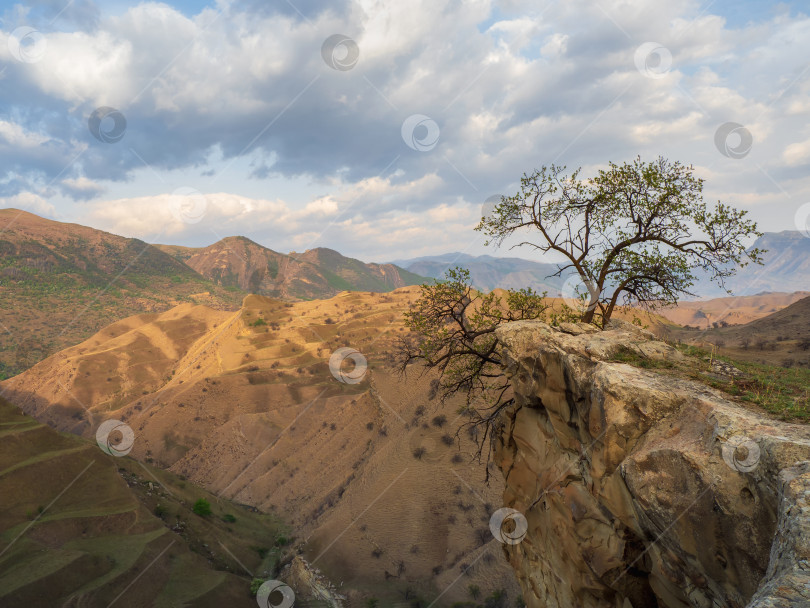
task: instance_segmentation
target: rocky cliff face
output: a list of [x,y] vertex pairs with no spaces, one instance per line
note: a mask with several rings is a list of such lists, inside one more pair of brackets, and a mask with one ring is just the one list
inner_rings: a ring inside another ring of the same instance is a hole
[[518,322],[498,329],[516,402],[502,417],[496,440],[496,458],[506,480],[504,504],[520,512],[527,525],[524,537],[517,521],[517,535],[504,546],[530,608],[637,608],[810,606],[810,427],[775,421],[736,404],[701,383],[609,361],[622,347],[652,359],[680,358],[682,354],[643,331],[624,323],[598,333],[582,325],[567,325],[560,331],[540,322]]

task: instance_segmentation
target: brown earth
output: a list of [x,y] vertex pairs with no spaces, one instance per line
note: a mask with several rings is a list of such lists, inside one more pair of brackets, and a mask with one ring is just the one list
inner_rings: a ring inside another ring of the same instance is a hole
[[423,283],[425,279],[392,264],[365,263],[326,248],[317,248],[301,253],[282,254],[262,246],[244,237],[228,237],[205,248],[190,248],[175,246],[158,246],[205,277],[225,287],[235,287],[251,293],[289,300],[305,300],[331,297],[344,290],[386,292],[396,288]]
[[810,317],[810,297],[805,297],[778,311],[746,324],[740,325],[699,330],[676,327],[670,327],[667,332],[669,337],[687,343],[713,349],[718,353],[740,360],[786,367],[810,367],[810,326],[807,321]]
[[681,301],[676,307],[664,308],[657,311],[661,316],[678,325],[701,329],[709,328],[725,324],[730,325],[741,325],[765,317],[809,296],[810,292],[802,291],[790,293],[764,293],[760,295],[728,297],[697,301]]
[[17,209],[0,209],[0,360],[0,379],[16,374],[52,353],[79,342],[108,324],[133,314],[166,310],[183,302],[202,304],[221,309],[237,309],[244,294],[238,291],[223,289],[157,248],[137,239],[129,239],[83,226],[53,221]]
[[[0,385],[6,397],[34,416],[64,430],[91,437],[104,419],[124,420],[136,433],[133,456],[187,477],[217,495],[274,512],[292,525],[295,546],[349,597],[349,605],[360,606],[373,595],[387,605],[417,596],[441,606],[468,599],[468,585],[477,585],[484,596],[502,587],[513,602],[519,592],[513,576],[488,528],[489,517],[499,506],[500,484],[484,485],[484,468],[471,461],[475,445],[466,432],[455,442],[453,436],[460,423],[453,402],[443,405],[431,397],[430,378],[398,378],[386,359],[392,338],[403,334],[402,313],[418,293],[418,288],[403,288],[389,294],[344,293],[325,301],[288,303],[256,295],[246,297],[241,311],[227,312],[186,304],[164,313],[134,316],[111,325],[84,342],[55,355]],[[329,358],[338,347],[358,348],[368,360],[368,371],[358,385],[339,382],[329,370]]]
[[[251,579],[245,568],[261,573],[276,556],[259,557],[253,546],[272,548],[283,528],[275,519],[215,497],[176,476],[129,459],[106,455],[94,442],[59,433],[25,415],[0,398],[0,491],[3,507],[0,511],[0,606],[153,606],[248,607],[257,605],[249,592]],[[212,502],[212,515],[205,518],[192,513],[192,504],[202,497]]]

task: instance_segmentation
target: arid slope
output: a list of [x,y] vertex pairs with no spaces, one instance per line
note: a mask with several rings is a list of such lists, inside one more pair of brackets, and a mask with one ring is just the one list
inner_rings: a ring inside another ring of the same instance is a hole
[[49,354],[81,341],[111,322],[139,312],[163,311],[182,302],[202,303],[215,308],[237,308],[244,294],[221,288],[162,251],[140,240],[126,238],[79,225],[51,221],[17,209],[0,209],[0,378],[13,375],[29,367]]
[[[135,432],[134,456],[181,474],[221,496],[277,513],[292,524],[296,547],[361,605],[373,595],[389,606],[407,596],[433,601],[446,589],[438,606],[468,599],[467,585],[477,584],[485,595],[504,587],[514,602],[517,586],[488,527],[489,517],[499,505],[501,487],[484,485],[484,469],[470,462],[474,443],[463,433],[460,449],[451,436],[460,423],[455,404],[441,405],[431,397],[430,378],[401,380],[391,370],[385,356],[391,339],[403,332],[402,313],[419,289],[406,287],[389,294],[343,293],[329,300],[293,304],[254,295],[246,297],[241,311],[230,313],[187,304],[158,315],[139,315],[112,325],[81,344],[57,354],[1,385],[7,396],[26,411],[60,428],[91,437],[103,419],[123,419]],[[329,370],[329,357],[340,347],[358,348],[368,360],[369,370],[358,384],[340,383]]]

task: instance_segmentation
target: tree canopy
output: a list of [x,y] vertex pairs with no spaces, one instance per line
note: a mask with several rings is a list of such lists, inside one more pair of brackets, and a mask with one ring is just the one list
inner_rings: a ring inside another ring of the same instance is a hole
[[483,217],[476,229],[488,235],[487,243],[500,245],[515,235],[521,239],[514,247],[527,246],[545,253],[552,252],[563,258],[557,275],[575,274],[578,284],[574,290],[582,299],[581,319],[586,322],[607,322],[618,304],[639,306],[648,309],[676,303],[682,295],[690,295],[699,274],[704,274],[724,288],[726,279],[750,262],[761,263],[762,250],[745,248],[748,237],[761,235],[753,221],[746,219],[746,212],[719,202],[711,209],[703,200],[703,179],[694,176],[694,167],[660,157],[652,162],[611,163],[592,178],[580,179],[580,168],[567,176],[564,167],[552,165],[522,176],[520,192],[510,197],[503,197],[489,217]]

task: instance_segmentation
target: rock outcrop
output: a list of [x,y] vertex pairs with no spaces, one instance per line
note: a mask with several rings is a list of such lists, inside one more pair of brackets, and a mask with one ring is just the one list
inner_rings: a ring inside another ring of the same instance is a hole
[[514,322],[497,329],[497,335],[504,347],[505,368],[514,389],[515,402],[499,420],[495,454],[506,481],[504,504],[525,516],[526,533],[503,545],[530,608],[720,608],[810,606],[810,427],[776,421],[731,401],[702,383],[612,361],[616,353],[629,351],[641,357],[662,360],[682,358],[680,352],[625,322],[600,332],[583,325],[564,325],[560,331],[540,322]]

